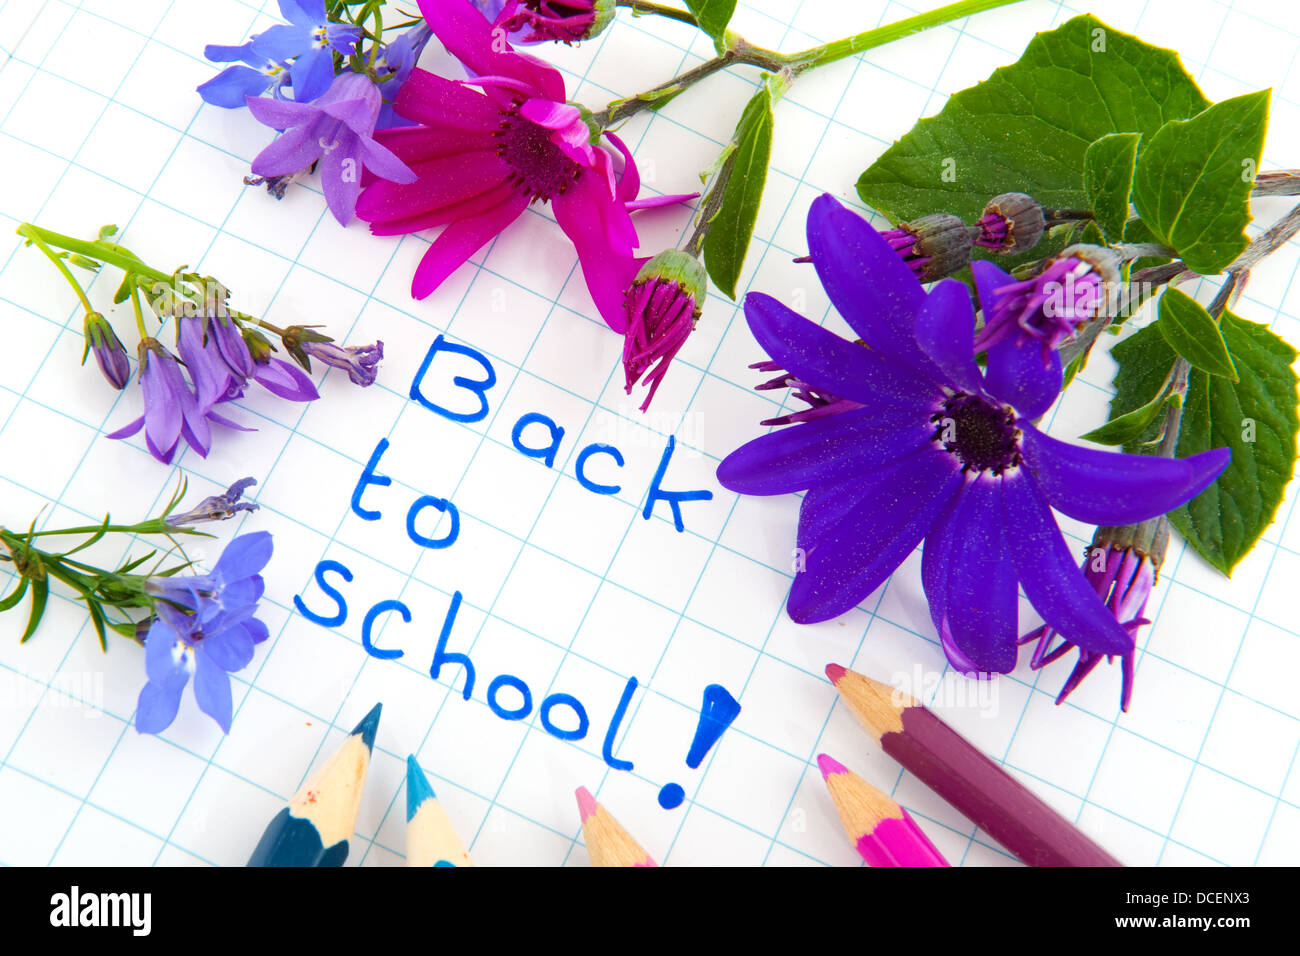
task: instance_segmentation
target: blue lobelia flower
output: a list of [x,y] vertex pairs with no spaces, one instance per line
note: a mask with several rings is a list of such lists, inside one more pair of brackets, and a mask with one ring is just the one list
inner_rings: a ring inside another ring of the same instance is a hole
[[241,670],[251,661],[256,645],[268,639],[268,629],[255,615],[265,585],[260,573],[272,555],[272,538],[266,531],[236,536],[226,547],[210,574],[151,578],[145,590],[156,598],[157,615],[144,639],[147,682],[139,695],[135,723],[139,733],[160,733],[175,720],[183,690],[193,677],[195,698],[200,708],[228,733],[232,717],[232,698],[229,674]]
[[333,50],[346,55],[352,53],[361,35],[361,28],[348,24],[332,23],[327,19],[324,0],[279,0],[280,12],[289,23],[274,26],[254,37],[251,42],[253,53],[279,63],[288,64],[295,100],[301,103],[312,102],[328,89],[335,76]]
[[205,57],[213,62],[243,64],[228,67],[198,87],[197,91],[205,102],[228,109],[244,108],[247,96],[259,96],[269,91],[277,98],[282,98],[282,88],[291,76],[285,67],[253,50],[253,42],[249,41],[239,46],[207,45],[204,51]]
[[386,77],[380,86],[383,102],[375,129],[385,129],[410,124],[395,113],[392,105],[398,93],[409,77],[432,34],[431,29],[422,21],[406,31],[390,43],[384,44],[375,62],[375,70],[378,75]]
[[1219,448],[1180,461],[1075,447],[1047,436],[1030,422],[1050,408],[1061,387],[1059,358],[1045,363],[1037,338],[1010,335],[988,349],[986,372],[974,360],[975,313],[967,289],[954,279],[940,281],[928,292],[875,229],[827,195],[814,202],[806,228],[812,261],[833,304],[863,342],[849,342],[760,293],[750,293],[743,304],[750,329],[772,360],[811,388],[861,406],[769,433],[742,446],[719,465],[719,482],[742,494],[769,495],[804,491],[796,541],[806,560],[787,598],[790,617],[800,624],[828,620],[852,608],[877,589],[923,540],[922,580],[931,615],[950,661],[963,672],[1008,672],[1016,664],[1018,584],[1049,626],[1082,651],[1123,655],[1133,641],[1081,573],[1051,511],[1093,524],[1124,525],[1161,515],[1203,491],[1228,464],[1229,451]]

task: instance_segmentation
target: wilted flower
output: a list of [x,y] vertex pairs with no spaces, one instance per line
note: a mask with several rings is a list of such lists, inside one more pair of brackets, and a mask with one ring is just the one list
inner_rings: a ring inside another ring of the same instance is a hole
[[976,351],[982,351],[1010,337],[1019,342],[1035,341],[1039,344],[1043,363],[1048,365],[1059,345],[1071,336],[1079,326],[1099,316],[1107,301],[1108,293],[1118,283],[1117,256],[1112,251],[1089,245],[1075,245],[1065,249],[1035,277],[1019,282],[991,263],[979,260],[971,266],[984,308],[985,324],[975,342]]
[[373,345],[342,347],[331,341],[304,341],[301,347],[305,354],[320,361],[326,365],[346,371],[351,382],[364,387],[373,384],[377,376],[377,366],[383,357],[383,341],[376,341]]
[[251,97],[246,101],[254,117],[264,124],[285,131],[252,160],[252,173],[265,177],[289,175],[319,161],[322,187],[328,206],[339,223],[346,226],[353,217],[360,188],[362,165],[378,178],[404,183],[415,182],[415,174],[388,149],[375,141],[372,136],[382,103],[378,88],[366,76],[346,72],[336,78],[322,97],[310,104]]
[[513,41],[527,44],[553,41],[569,44],[592,38],[601,32],[615,16],[617,8],[616,0],[507,0],[494,4],[501,8],[494,20],[494,27],[505,31]]
[[226,547],[209,575],[154,577],[144,584],[146,592],[154,597],[156,616],[145,637],[145,663],[148,680],[139,696],[135,724],[139,733],[160,733],[175,720],[183,690],[193,676],[195,699],[202,711],[212,717],[225,732],[229,731],[233,710],[229,674],[244,668],[252,659],[255,646],[270,636],[265,624],[254,616],[265,586],[260,573],[272,555],[271,534],[258,532],[235,537]]
[[[814,202],[807,226],[812,260],[831,301],[867,347],[843,339],[759,292],[745,299],[745,315],[758,342],[778,366],[819,391],[863,406],[763,435],[730,454],[718,467],[719,482],[742,495],[804,492],[797,539],[807,567],[796,575],[787,604],[791,618],[802,624],[826,620],[853,608],[878,587],[923,540],[922,582],[948,660],[962,672],[1008,671],[1016,664],[1018,586],[1051,628],[1090,654],[1123,654],[1132,639],[1080,573],[1052,515],[1053,508],[1080,521],[1121,526],[1163,514],[1204,490],[1226,466],[1230,452],[1221,448],[1180,460],[1099,451],[1067,444],[1043,434],[1030,422],[1053,404],[1061,383],[1043,364],[1036,342],[1009,335],[989,350],[985,372],[977,365],[973,348],[975,317],[969,293],[957,280],[941,280],[928,293],[879,233],[828,195]],[[980,296],[996,295],[999,287],[985,282]]]
[[166,523],[175,527],[187,527],[199,523],[220,520],[226,520],[241,512],[252,512],[258,509],[258,504],[241,500],[243,490],[257,483],[253,477],[245,477],[231,484],[225,493],[206,497],[196,506],[183,513],[168,515],[165,519]]

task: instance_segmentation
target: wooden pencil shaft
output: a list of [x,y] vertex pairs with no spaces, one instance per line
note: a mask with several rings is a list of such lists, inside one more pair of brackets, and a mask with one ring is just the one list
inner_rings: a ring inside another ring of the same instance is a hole
[[1123,865],[994,762],[923,706],[915,705],[902,710],[902,731],[885,733],[881,738],[881,748],[1026,864],[1033,866],[1119,866]]

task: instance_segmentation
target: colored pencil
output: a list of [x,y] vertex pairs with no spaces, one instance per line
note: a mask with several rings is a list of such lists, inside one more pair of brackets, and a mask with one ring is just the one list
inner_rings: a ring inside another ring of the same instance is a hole
[[472,866],[471,860],[414,755],[409,755],[406,786],[407,802],[407,830],[406,865],[412,867],[447,866]]
[[318,770],[270,823],[250,858],[248,866],[271,867],[318,867],[341,866],[347,858],[350,838],[354,829],[382,706],[377,703],[322,767]]
[[585,842],[592,865],[598,867],[656,867],[656,863],[606,809],[598,803],[587,788],[579,787],[576,792]]
[[950,866],[903,807],[825,753],[817,757],[818,765],[846,832],[863,859],[873,867],[903,867]]
[[916,700],[894,689],[836,664],[828,664],[825,672],[851,710],[887,753],[1024,863],[1033,866],[1122,866],[1122,864]]

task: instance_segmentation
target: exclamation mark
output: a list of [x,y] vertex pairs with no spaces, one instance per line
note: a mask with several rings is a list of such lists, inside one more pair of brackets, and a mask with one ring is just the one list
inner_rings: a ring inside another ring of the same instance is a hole
[[[707,754],[740,713],[740,705],[725,688],[717,684],[710,684],[704,690],[701,711],[695,734],[686,757],[686,764],[692,769],[698,768]],[[661,789],[658,796],[658,803],[665,809],[673,809],[682,804],[685,795],[683,787],[676,783],[667,783]]]

